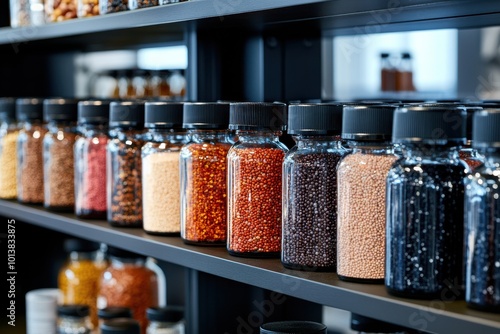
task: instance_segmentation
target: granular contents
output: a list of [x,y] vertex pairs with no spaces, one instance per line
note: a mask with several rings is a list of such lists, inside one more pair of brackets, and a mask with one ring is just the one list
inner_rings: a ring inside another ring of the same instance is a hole
[[383,280],[384,276],[386,216],[385,185],[387,174],[396,159],[395,155],[375,154],[354,153],[347,156],[340,162],[338,170],[338,198],[337,273],[342,279],[367,280]]
[[[440,298],[442,292],[452,288],[459,293],[463,282],[464,218],[464,172],[465,166],[459,165],[405,163],[392,169],[387,180],[387,235],[386,286],[392,294],[417,298]],[[461,297],[455,294],[455,298]]]
[[180,188],[179,165],[179,151],[175,152],[157,152],[144,157],[142,162],[143,166],[143,224],[144,230],[148,232],[165,233],[180,233]]
[[95,16],[100,14],[99,7],[99,0],[79,0],[78,9],[78,17],[86,17]]
[[461,150],[460,149],[459,154],[460,159],[466,163],[473,172],[477,167],[478,167],[483,164],[483,162],[481,158],[473,155],[471,150]]
[[[293,166],[287,175],[286,185],[289,203],[283,222],[283,245],[281,261],[285,267],[296,269],[305,269],[318,271],[323,270],[335,270],[336,266],[337,228],[337,185],[336,168],[341,156],[337,154],[327,153],[315,153],[313,154],[298,154],[294,156]],[[289,168],[286,161],[284,167],[288,172]]]
[[159,4],[158,1],[159,0],[133,0],[131,6],[133,6],[134,10],[136,8],[144,8],[153,6],[157,6]]
[[45,127],[41,126],[35,126],[28,130],[21,130],[18,140],[19,149],[18,154],[18,201],[25,203],[42,204],[44,200],[43,171],[43,137],[47,131]]
[[100,0],[101,4],[101,13],[109,13],[125,11],[129,10],[129,1],[127,0]]
[[187,162],[186,171],[184,177],[185,186],[183,186],[185,201],[183,205],[183,229],[182,236],[184,241],[198,243],[215,244],[220,243],[225,244],[227,237],[227,174],[226,157],[231,145],[226,143],[217,143],[212,145],[194,143],[186,147],[190,155],[189,162]]
[[143,143],[142,140],[128,139],[124,142],[113,140],[109,142],[108,153],[108,164],[109,172],[107,176],[110,189],[108,195],[108,221],[115,226],[141,227],[143,218],[142,211],[142,191],[141,172],[142,168],[141,157],[141,147]]
[[52,5],[53,10],[50,14],[50,22],[56,22],[77,18],[77,0],[52,0],[53,4]]
[[[73,148],[76,139],[76,135],[67,131],[62,139],[55,138],[53,134],[48,133],[45,137],[44,142],[44,191],[45,189],[44,207],[52,209],[74,210],[74,152]],[[59,131],[58,136],[62,133]]]
[[19,131],[14,131],[5,134],[0,140],[0,198],[5,199],[15,199],[17,196],[17,167],[16,148]]
[[228,181],[230,189],[229,206],[229,230],[228,251],[233,255],[278,256],[281,250],[282,199],[282,164],[285,153],[282,149],[268,148],[245,148],[241,149],[232,149],[228,154],[228,163],[231,177]]

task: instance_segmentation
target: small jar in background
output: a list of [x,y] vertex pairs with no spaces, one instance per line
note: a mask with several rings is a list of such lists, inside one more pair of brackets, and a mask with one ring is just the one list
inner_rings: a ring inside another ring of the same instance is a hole
[[30,5],[30,0],[9,0],[10,16],[10,24],[12,28],[18,27],[22,27],[31,26]]
[[142,205],[142,173],[141,150],[144,143],[144,101],[113,101],[110,105],[110,114],[109,119],[110,137],[107,148],[107,220],[112,226],[123,227],[142,227],[143,222]]
[[182,127],[183,104],[178,102],[145,102],[145,126],[149,131],[145,134],[146,142],[142,148],[143,228],[147,233],[168,235],[180,233],[181,220],[179,160],[181,147],[188,142],[189,137]]
[[98,328],[100,328],[103,323],[108,321],[112,319],[123,318],[131,318],[133,317],[131,309],[127,307],[108,307],[100,309],[97,310],[98,322]]
[[46,22],[46,18],[44,0],[29,0],[30,4],[30,15],[31,25],[33,26],[37,26],[44,25]]
[[57,311],[58,315],[57,320],[57,334],[90,334],[92,329],[89,317],[89,309],[88,305],[68,304],[58,305]]
[[74,144],[77,139],[77,130],[76,126],[77,116],[77,100],[71,99],[44,99],[44,119],[47,123],[48,132],[44,135],[43,144],[44,170],[44,205],[47,209],[61,211],[74,212]]
[[147,329],[146,334],[185,334],[184,313],[183,308],[171,306],[165,307],[153,307],[147,309],[147,317],[149,321]]
[[158,6],[159,2],[159,0],[129,0],[130,2],[130,8],[131,10],[145,8],[154,6]]
[[140,324],[137,320],[128,318],[116,318],[102,323],[100,326],[100,334],[140,334],[141,332]]
[[100,14],[99,0],[78,0],[78,4],[77,13],[79,18],[89,17],[101,15]]
[[75,212],[78,217],[90,219],[106,219],[107,208],[106,185],[106,152],[108,140],[109,105],[110,101],[100,100],[92,100],[78,102],[78,124],[81,135],[76,141],[74,149],[75,159]]
[[106,14],[125,11],[130,10],[129,3],[130,0],[99,0],[100,14]]
[[287,321],[281,321],[271,322],[265,323],[260,326],[260,334],[323,334],[327,334],[327,326],[321,323],[310,321],[306,321],[291,320]]
[[281,250],[282,218],[282,165],[288,149],[284,144],[279,141],[279,137],[286,128],[287,110],[286,104],[276,103],[243,102],[241,103],[230,103],[230,116],[229,129],[235,130],[239,140],[232,146],[227,155],[228,167],[228,230],[227,250],[231,255],[247,257],[279,257]]
[[47,22],[58,22],[72,19],[77,18],[77,14],[78,0],[47,0],[45,4],[46,12]]
[[17,198],[17,170],[18,166],[17,159],[17,141],[19,134],[19,126],[16,117],[16,112],[15,99],[6,97],[4,98],[0,98],[0,199],[13,199]]
[[229,117],[229,103],[202,102],[184,103],[183,116],[183,127],[189,130],[191,137],[191,142],[187,144],[181,149],[180,160],[181,195],[181,238],[186,243],[200,245],[226,245],[227,223],[227,177],[226,156],[232,144],[229,135],[228,127]]
[[18,162],[17,183],[17,198],[19,202],[30,204],[42,204],[44,200],[43,171],[43,139],[47,130],[46,124],[43,121],[43,99],[37,98],[20,98],[16,100],[16,114],[21,126],[17,142],[17,158]]

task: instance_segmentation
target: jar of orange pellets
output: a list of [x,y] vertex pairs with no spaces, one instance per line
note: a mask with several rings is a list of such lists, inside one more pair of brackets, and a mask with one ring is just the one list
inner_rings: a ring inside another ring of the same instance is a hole
[[90,306],[90,317],[93,327],[97,328],[98,322],[97,309],[96,305],[97,301],[97,288],[100,277],[107,264],[103,253],[100,249],[99,243],[78,239],[67,239],[64,244],[65,250],[68,254],[67,260],[60,270],[58,276],[58,286],[61,291],[61,304],[78,304]]

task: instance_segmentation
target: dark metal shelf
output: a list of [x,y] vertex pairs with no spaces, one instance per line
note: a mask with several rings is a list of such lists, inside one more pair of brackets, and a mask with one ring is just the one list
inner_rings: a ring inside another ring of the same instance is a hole
[[468,334],[473,333],[489,334],[500,333],[500,315],[479,312],[467,308],[464,301],[458,301],[452,291],[444,292],[442,300],[424,301],[412,300],[390,296],[382,285],[371,285],[351,283],[340,281],[335,273],[305,272],[285,269],[278,259],[250,259],[230,256],[224,247],[199,247],[184,244],[179,237],[164,237],[148,235],[140,228],[120,228],[112,227],[105,221],[80,220],[71,214],[60,214],[47,211],[40,207],[22,205],[16,202],[0,200],[0,215],[53,230],[123,248],[175,264],[221,277],[281,293],[320,304],[342,309],[403,326],[438,333]]

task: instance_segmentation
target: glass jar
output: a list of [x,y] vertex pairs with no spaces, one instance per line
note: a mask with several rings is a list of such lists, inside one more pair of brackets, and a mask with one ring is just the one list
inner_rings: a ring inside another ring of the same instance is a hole
[[130,9],[132,10],[150,7],[154,6],[158,6],[159,2],[159,0],[130,0]]
[[20,98],[16,100],[16,109],[17,119],[20,121],[21,127],[17,141],[17,161],[18,165],[17,178],[17,198],[19,202],[30,204],[42,204],[44,201],[43,168],[43,139],[47,131],[46,125],[43,121],[43,99],[37,98]]
[[7,98],[0,98],[0,199],[13,199],[17,198],[17,152],[17,141],[19,133],[19,126],[16,117],[15,99],[5,97]]
[[78,5],[78,0],[46,0],[45,6],[46,12],[47,22],[58,22],[76,18],[78,13],[77,9]]
[[381,77],[380,75],[381,83],[381,92],[392,92],[396,90],[396,84],[395,80],[396,70],[391,61],[390,53],[383,52],[385,53],[381,53]]
[[337,272],[341,280],[363,283],[383,283],[384,276],[385,246],[385,181],[389,170],[397,158],[391,143],[392,124],[395,107],[390,105],[350,105],[344,107],[343,116],[342,137],[353,150],[341,160],[337,172],[338,187],[337,246]]
[[110,307],[126,307],[131,309],[133,316],[141,325],[141,333],[145,334],[145,330],[148,324],[146,310],[150,307],[155,307],[159,306],[159,279],[156,273],[146,266],[147,257],[113,247],[108,247],[108,254],[110,263],[101,277],[97,300],[97,307],[100,309]]
[[500,226],[500,134],[498,130],[500,126],[500,109],[486,109],[478,112],[474,115],[473,140],[473,146],[485,157],[484,164],[478,168],[466,178],[465,203],[465,215],[466,265],[465,298],[467,306],[480,310],[500,313]]
[[112,319],[101,324],[100,329],[101,334],[141,334],[140,324],[137,320],[128,318],[115,318],[117,319]]
[[337,181],[336,172],[339,161],[348,151],[341,145],[340,136],[341,131],[343,106],[339,104],[291,104],[288,109],[288,123],[287,132],[293,136],[297,144],[286,154],[283,165],[283,219],[281,261],[286,268],[314,271],[335,271],[336,267],[337,211]]
[[58,275],[58,287],[61,292],[61,304],[77,304],[88,305],[90,312],[90,318],[94,328],[98,326],[98,321],[96,303],[97,299],[98,285],[102,273],[107,265],[104,254],[100,249],[100,244],[95,242],[79,239],[67,239],[64,244],[64,248],[67,254],[67,258],[64,264],[60,269]]
[[90,101],[80,101],[78,104],[78,124],[81,135],[76,141],[74,148],[75,164],[75,212],[78,217],[90,219],[106,219],[107,208],[106,185],[106,152],[108,140],[109,101],[97,100]]
[[467,169],[466,164],[459,159],[458,149],[465,142],[466,124],[466,110],[462,107],[431,107],[410,106],[398,108],[395,112],[393,138],[394,142],[402,146],[402,157],[393,166],[388,175],[386,188],[387,200],[386,267],[385,285],[389,293],[402,297],[425,299],[439,298],[447,291],[453,291],[457,299],[462,297],[463,281],[464,223],[464,179]]
[[100,14],[99,0],[78,0],[78,9],[77,13],[79,18],[89,17],[101,15]]
[[24,27],[32,25],[31,24],[30,7],[30,0],[10,0],[9,9],[10,7],[10,24],[12,28],[19,27]]
[[107,220],[112,226],[125,227],[142,227],[143,220],[142,207],[142,184],[141,180],[142,174],[141,149],[144,143],[144,102],[138,101],[113,101],[110,105],[110,116],[109,120],[110,138],[107,148]]
[[32,26],[37,26],[44,25],[46,22],[46,18],[44,0],[29,0],[30,4],[30,21]]
[[185,334],[184,313],[183,308],[170,306],[168,307],[156,307],[147,309],[147,317],[149,321],[148,328],[147,326],[146,334]]
[[181,204],[181,238],[186,243],[201,245],[225,245],[226,241],[227,227],[227,178],[226,156],[232,144],[229,138],[228,124],[229,120],[229,103],[204,103],[185,103],[183,111],[183,127],[190,130],[191,142],[187,144],[181,149],[180,158]]
[[286,146],[278,140],[286,126],[286,105],[282,103],[247,103],[230,103],[230,118],[229,129],[236,130],[239,140],[230,149],[227,156],[228,166],[228,233],[227,248],[229,253],[234,256],[257,257],[279,257],[281,251],[282,217],[282,168],[284,157],[288,150]]
[[129,4],[129,0],[99,0],[100,13],[102,14],[106,14],[118,12],[126,11],[130,9]]
[[265,323],[260,326],[260,334],[283,334],[287,333],[294,334],[327,334],[327,326],[321,323],[309,321],[281,321],[271,322]]
[[127,307],[105,307],[107,308],[98,309],[97,311],[98,321],[99,325],[98,328],[101,328],[102,324],[112,319],[123,318],[131,318],[133,317],[131,309]]
[[73,99],[55,99],[44,99],[44,119],[47,123],[48,131],[45,135],[43,141],[44,173],[44,207],[51,210],[61,211],[74,212],[74,144],[77,139],[77,131],[76,127],[77,113],[77,105],[78,101]]
[[88,305],[68,304],[70,305],[59,305],[57,309],[58,314],[57,323],[57,334],[91,334],[92,326],[89,319],[89,309]]
[[170,102],[145,102],[145,127],[149,129],[145,136],[147,141],[142,148],[142,161],[143,211],[143,227],[146,232],[152,234],[179,234],[181,226],[180,184],[179,159],[181,147],[190,139],[182,128],[183,103]]

